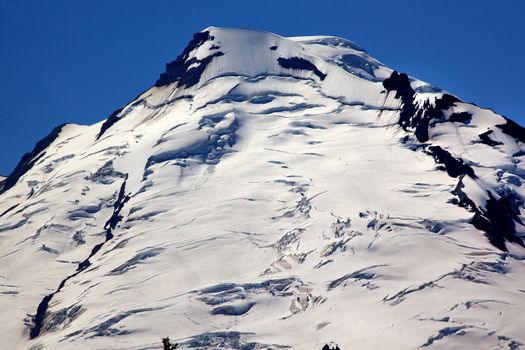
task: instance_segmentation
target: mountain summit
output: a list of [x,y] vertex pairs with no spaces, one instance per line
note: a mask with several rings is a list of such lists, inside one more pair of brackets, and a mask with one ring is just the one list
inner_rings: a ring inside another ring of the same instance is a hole
[[161,349],[161,338],[168,336],[183,349],[419,349],[517,349],[525,343],[525,257],[523,221],[525,130],[515,122],[386,66],[349,40],[327,36],[285,38],[258,30],[209,28],[195,34],[184,51],[169,64],[151,88],[101,122],[88,126],[61,124],[26,154],[8,177],[0,179],[0,338],[5,349]]

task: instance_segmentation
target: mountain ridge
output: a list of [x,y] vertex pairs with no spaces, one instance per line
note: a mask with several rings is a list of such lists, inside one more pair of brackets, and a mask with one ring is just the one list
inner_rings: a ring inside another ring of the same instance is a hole
[[[85,347],[136,348],[159,348],[154,339],[169,335],[185,348],[320,348],[331,342],[342,348],[375,348],[389,344],[391,348],[475,346],[510,347],[520,345],[519,316],[523,309],[523,261],[522,184],[523,128],[510,120],[387,67],[347,39],[326,36],[285,38],[259,31],[210,27],[196,34],[182,53],[168,65],[155,84],[128,104],[93,126],[63,125],[44,138],[4,181],[1,193],[0,255],[6,263],[0,274],[9,282],[0,296],[10,327],[0,333],[15,348],[65,348],[82,341]],[[345,321],[358,327],[346,333]],[[451,303],[447,312],[438,301]],[[406,336],[413,327],[419,330],[412,336]]]

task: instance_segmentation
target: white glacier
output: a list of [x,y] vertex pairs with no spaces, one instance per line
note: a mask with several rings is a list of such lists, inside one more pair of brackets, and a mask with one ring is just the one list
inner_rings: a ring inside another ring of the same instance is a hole
[[525,149],[520,128],[496,113],[464,102],[418,79],[401,77],[349,40],[325,36],[284,38],[267,32],[209,27],[198,34],[157,83],[107,120],[88,126],[66,124],[37,148],[9,178],[1,178],[0,211],[0,347],[7,349],[162,349],[161,337],[168,336],[183,349],[321,349],[326,344],[336,344],[342,349],[517,349],[525,344],[525,253],[522,221],[525,169],[522,162]]

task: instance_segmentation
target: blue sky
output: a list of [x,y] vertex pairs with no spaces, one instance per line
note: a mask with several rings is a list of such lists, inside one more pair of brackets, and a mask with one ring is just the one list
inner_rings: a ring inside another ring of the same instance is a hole
[[387,65],[450,91],[463,99],[494,110],[525,125],[525,84],[525,1],[499,0],[444,0],[437,2],[409,0],[371,1],[246,1],[176,1],[160,0],[56,1],[0,0],[0,174],[9,174],[23,154],[29,150],[56,125],[66,122],[85,124],[97,122],[153,84],[168,62],[179,54],[194,33],[210,25],[262,29],[285,36],[302,35],[334,35],[347,38],[361,45],[373,56]]

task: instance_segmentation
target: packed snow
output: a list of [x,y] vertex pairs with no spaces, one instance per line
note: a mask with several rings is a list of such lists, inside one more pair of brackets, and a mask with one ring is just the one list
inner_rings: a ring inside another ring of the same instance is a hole
[[[155,85],[106,120],[91,126],[65,124],[30,154],[0,195],[0,335],[4,349],[162,349],[161,338],[168,336],[183,349],[322,349],[327,343],[342,349],[517,349],[525,346],[525,253],[522,221],[525,146],[516,127],[497,113],[451,98],[439,89],[412,77],[402,92],[402,79],[385,88],[384,80],[398,75],[349,40],[326,36],[285,38],[258,30],[210,28],[197,34],[183,54],[169,66]],[[418,139],[415,111],[424,117],[426,110],[441,114],[428,120],[428,141]],[[412,111],[402,93],[408,89]],[[407,124],[398,123],[411,110]],[[503,224],[511,230],[498,235]],[[439,109],[446,100],[454,101]]]

